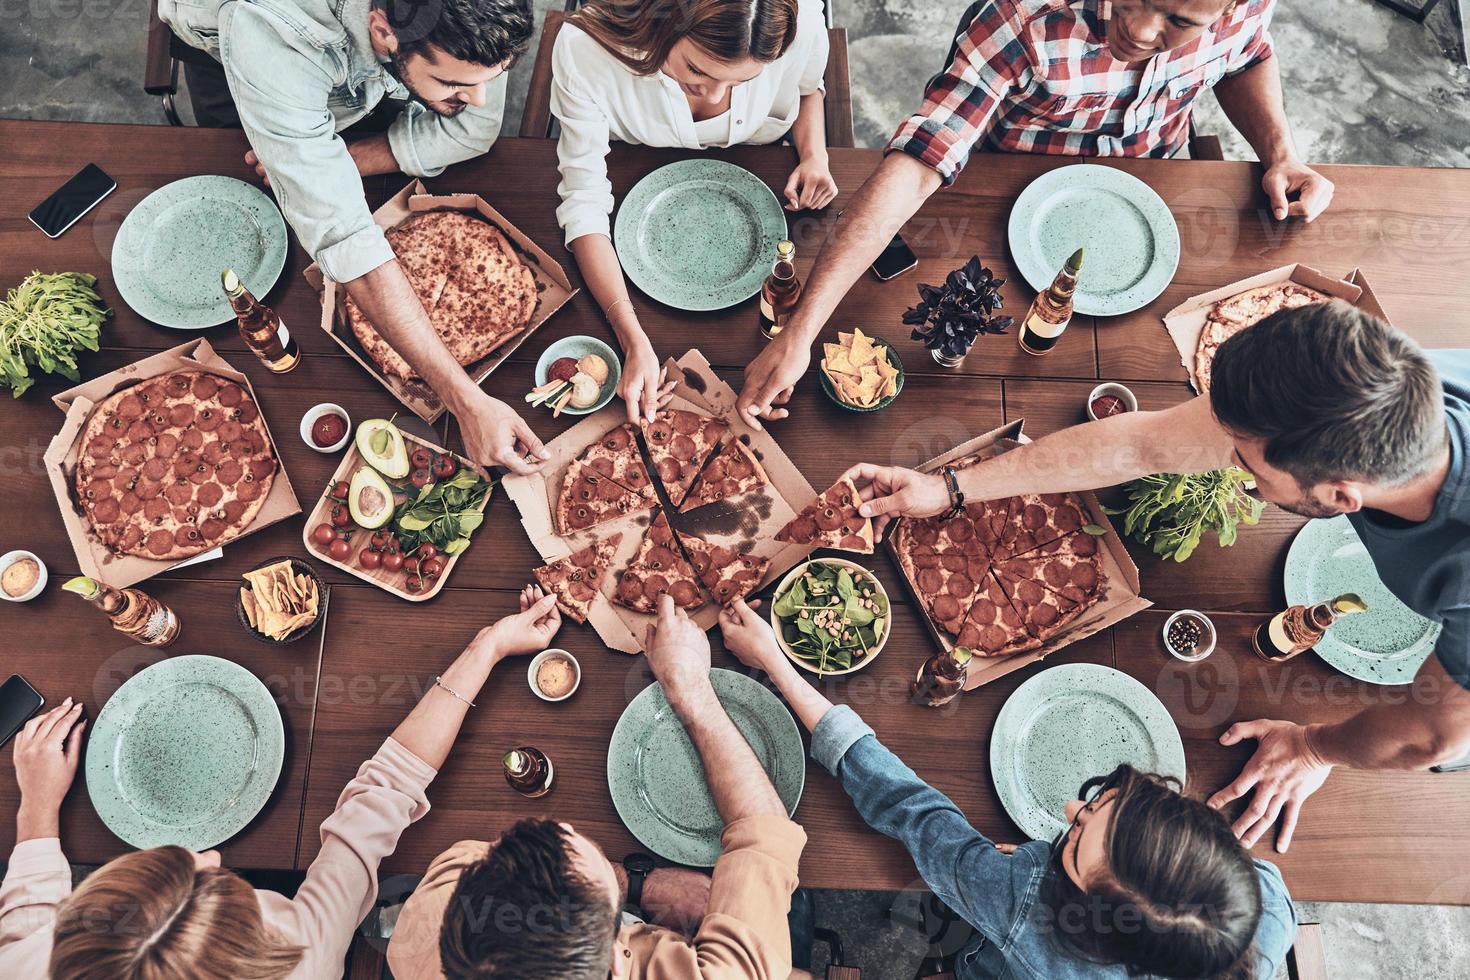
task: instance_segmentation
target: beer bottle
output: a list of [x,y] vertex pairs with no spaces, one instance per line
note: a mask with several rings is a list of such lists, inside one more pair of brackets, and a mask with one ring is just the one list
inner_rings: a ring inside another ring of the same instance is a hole
[[115,589],[88,577],[78,576],[65,583],[62,588],[80,596],[108,615],[114,628],[141,645],[160,647],[168,646],[178,637],[181,628],[177,616],[168,606],[135,588]]
[[1083,249],[1079,248],[1070,256],[1049,287],[1037,295],[1025,317],[1018,335],[1020,347],[1027,353],[1038,356],[1049,352],[1056,344],[1068,325],[1073,313],[1073,296],[1083,261]]
[[1252,637],[1252,646],[1258,656],[1271,663],[1283,663],[1316,646],[1336,619],[1341,616],[1366,611],[1367,605],[1357,594],[1347,593],[1330,600],[1312,605],[1294,605],[1272,617],[1257,628]]
[[504,773],[507,783],[522,795],[532,798],[544,796],[550,791],[554,774],[552,763],[544,753],[534,747],[524,746],[509,751],[503,758]]
[[917,704],[936,707],[949,703],[963,691],[968,667],[972,659],[972,651],[963,647],[956,647],[951,650],[937,652],[925,662],[911,688],[912,701]]
[[243,284],[233,270],[227,269],[222,273],[222,286],[237,317],[239,331],[246,344],[273,373],[283,374],[289,372],[300,362],[301,356],[299,348],[281,319],[274,310],[260,303]]
[[769,340],[779,334],[799,303],[802,285],[796,274],[794,263],[795,246],[790,240],[783,240],[778,243],[772,271],[763,284],[760,296],[759,311],[761,332]]

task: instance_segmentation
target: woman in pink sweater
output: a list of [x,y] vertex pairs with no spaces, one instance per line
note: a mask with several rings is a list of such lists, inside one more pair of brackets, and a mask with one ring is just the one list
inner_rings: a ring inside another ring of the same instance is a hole
[[352,934],[375,901],[378,865],[393,851],[402,832],[430,808],[424,792],[451,749],[470,705],[500,659],[545,648],[561,625],[553,598],[530,586],[520,597],[521,611],[481,631],[344,789],[333,814],[321,825],[322,847],[293,900],[271,891],[257,891],[219,864],[218,852],[195,853],[172,845],[123,855],[94,872],[73,893],[70,867],[60,848],[58,813],[81,755],[81,705],[70,700],[30,721],[15,741],[15,765],[22,798],[17,817],[17,840],[0,892],[0,976],[12,980],[166,980],[253,980],[339,977]]

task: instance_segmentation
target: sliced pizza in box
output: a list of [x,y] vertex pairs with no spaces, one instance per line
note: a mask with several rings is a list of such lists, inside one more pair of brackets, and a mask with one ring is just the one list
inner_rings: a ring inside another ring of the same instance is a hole
[[678,507],[684,500],[704,464],[717,449],[728,432],[728,425],[721,420],[680,409],[659,411],[654,422],[644,424],[642,429],[649,456],[672,505]]
[[579,460],[572,462],[564,476],[556,512],[557,526],[562,534],[577,532],[656,505],[656,499],[647,498],[598,472],[595,461]]
[[593,543],[569,555],[534,570],[533,574],[541,587],[547,592],[557,597],[557,606],[563,613],[579,623],[584,623],[609,569],[622,534],[616,533],[607,538]]
[[727,546],[712,544],[696,537],[680,534],[679,538],[701,583],[722,607],[738,598],[743,599],[760,587],[770,563],[770,559],[739,552]]
[[679,607],[691,611],[704,605],[706,600],[700,589],[695,571],[682,555],[665,515],[660,511],[650,524],[637,553],[621,574],[613,600],[635,612],[650,613],[656,612],[660,596],[668,592]]
[[677,507],[681,513],[722,500],[736,497],[768,485],[769,479],[764,469],[748,446],[738,439],[729,441],[701,472],[689,493]]
[[777,533],[776,541],[806,544],[870,555],[874,550],[874,532],[871,519],[859,515],[860,495],[850,478],[838,482],[805,507],[797,516]]

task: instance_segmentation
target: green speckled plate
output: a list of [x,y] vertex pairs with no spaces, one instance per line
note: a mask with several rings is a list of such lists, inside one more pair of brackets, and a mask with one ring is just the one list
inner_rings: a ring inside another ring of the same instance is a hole
[[1392,685],[1410,682],[1433,649],[1441,626],[1409,609],[1380,581],[1368,552],[1345,515],[1310,521],[1301,528],[1290,546],[1285,567],[1285,590],[1289,604],[1308,604],[1320,602],[1346,592],[1355,592],[1367,602],[1368,611],[1342,618],[1332,626],[1314,651],[1327,663],[1351,677],[1371,683]]
[[1140,309],[1159,296],[1171,281],[1181,255],[1178,227],[1165,202],[1144,182],[1120,170],[1092,163],[1061,166],[1033,180],[1015,200],[1009,217],[1008,238],[1015,264],[1029,285],[1038,292],[1048,287],[1073,251],[1080,247],[1086,248],[1082,273],[1074,297],[1075,312],[1090,315],[1118,315]]
[[1050,841],[1068,827],[1063,811],[1087,779],[1108,773],[1125,761],[1142,771],[1185,778],[1185,758],[1181,737],[1165,706],[1142,683],[1115,669],[1095,664],[1067,664],[1046,669],[1020,686],[1005,703],[995,723],[990,744],[990,771],[1001,800],[1012,820],[1032,839]]
[[103,707],[90,734],[86,756],[86,785],[95,809],[110,831],[137,849],[173,843],[196,851],[210,849],[240,831],[265,805],[279,776],[284,756],[284,731],[280,712],[269,691],[252,673],[232,662],[211,656],[187,655],[167,659],[143,670],[125,682]]
[[[707,787],[705,773],[697,752],[656,682],[639,693],[628,705],[616,726],[608,747],[608,777],[611,796],[622,821],[644,846],[672,862],[695,867],[712,867],[720,853],[723,824]],[[805,761],[803,744],[790,713],[776,696],[752,678],[729,670],[715,669],[710,674],[718,697],[768,773],[789,813],[794,813],[804,787]]]
[[235,318],[219,282],[222,270],[232,267],[255,296],[264,296],[275,283],[284,266],[287,250],[286,224],[274,202],[258,189],[237,179],[215,175],[202,175],[183,179],[159,188],[134,207],[121,224],[112,251],[112,272],[117,288],[125,303],[141,316],[159,325],[179,329],[204,329]]
[[740,167],[714,159],[690,159],[669,164],[645,176],[626,195],[616,214],[614,237],[616,250],[626,276],[651,298],[686,312],[724,309],[757,294],[770,270],[777,243],[788,236],[785,213],[775,194],[757,177]]

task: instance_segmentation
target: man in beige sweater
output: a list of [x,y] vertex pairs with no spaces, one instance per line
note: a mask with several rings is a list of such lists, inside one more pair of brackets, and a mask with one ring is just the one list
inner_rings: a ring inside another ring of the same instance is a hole
[[[649,665],[701,757],[714,802],[725,823],[721,853],[708,884],[708,901],[691,939],[675,929],[641,923],[620,925],[626,881],[597,845],[567,824],[541,820],[522,820],[493,843],[461,842],[436,858],[400,916],[387,955],[396,980],[420,980],[497,975],[562,980],[657,977],[678,980],[786,980],[793,967],[787,919],[806,835],[789,817],[765,771],[716,696],[709,680],[710,656],[707,635],[665,596],[646,644]],[[700,905],[693,873],[657,871],[642,896],[646,907]]]

